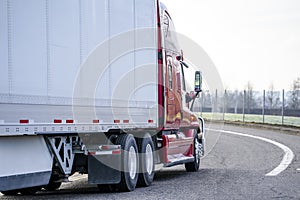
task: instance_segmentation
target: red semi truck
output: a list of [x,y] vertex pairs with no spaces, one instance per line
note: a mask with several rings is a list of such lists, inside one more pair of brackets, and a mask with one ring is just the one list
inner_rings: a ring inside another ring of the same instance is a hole
[[[172,19],[164,5],[157,0],[100,0],[82,0],[76,1],[60,0],[30,1],[8,0],[0,2],[0,43],[0,163],[0,191],[7,195],[20,193],[31,194],[42,188],[49,190],[55,190],[74,173],[88,174],[89,183],[98,185],[101,190],[115,189],[119,191],[133,191],[137,185],[148,186],[152,183],[156,167],[160,166],[169,167],[183,163],[187,171],[198,171],[200,163],[200,158],[204,153],[205,138],[204,133],[204,121],[192,112],[193,103],[201,89],[202,76],[200,72],[196,70],[194,83],[187,74],[190,69],[183,59],[182,52],[178,44]],[[194,85],[192,94],[189,88],[190,84]]]

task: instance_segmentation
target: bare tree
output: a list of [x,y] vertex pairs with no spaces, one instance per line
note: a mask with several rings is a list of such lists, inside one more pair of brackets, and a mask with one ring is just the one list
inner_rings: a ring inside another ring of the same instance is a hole
[[[238,94],[237,94],[233,91],[227,89],[226,92],[225,94],[224,92],[225,98],[225,112],[229,110],[228,109],[232,111],[230,112],[234,112],[236,113],[238,102],[237,103],[238,99],[237,99]],[[232,108],[233,110],[233,111],[231,110]]]
[[293,81],[292,88],[292,90],[289,101],[289,107],[293,109],[299,109],[300,107],[300,77],[297,78],[297,79]]
[[246,86],[246,91],[245,104],[247,111],[247,113],[250,113],[251,109],[253,109],[256,105],[255,96],[253,90],[253,86],[251,82],[249,80]]
[[267,107],[270,109],[278,108],[278,107],[280,104],[280,99],[279,95],[280,96],[279,92],[277,92],[274,90],[274,86],[273,82],[270,84],[269,91],[267,91],[266,98]]
[[212,98],[210,92],[211,91],[203,91],[201,95],[203,96],[201,97],[203,102],[203,105],[201,105],[205,108],[211,108],[212,106]]

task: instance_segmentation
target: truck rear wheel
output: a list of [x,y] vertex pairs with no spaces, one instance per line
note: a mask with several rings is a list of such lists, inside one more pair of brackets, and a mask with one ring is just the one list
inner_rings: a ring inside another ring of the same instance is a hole
[[155,171],[154,170],[155,165],[154,160],[154,145],[150,135],[146,134],[143,138],[139,138],[138,137],[137,142],[139,153],[140,166],[139,169],[138,186],[146,187],[151,185],[153,181]]
[[195,172],[199,170],[200,162],[200,154],[201,150],[200,145],[201,145],[196,130],[194,130],[194,136],[195,134],[194,139],[193,148],[194,154],[193,152],[194,160],[193,162],[186,163],[185,166],[187,172]]
[[122,150],[121,167],[121,181],[119,184],[115,185],[116,190],[121,191],[133,191],[135,188],[137,183],[138,177],[139,162],[138,153],[137,155],[138,150],[136,142],[134,138],[131,134],[122,134],[116,139],[116,143],[120,145],[121,145]]

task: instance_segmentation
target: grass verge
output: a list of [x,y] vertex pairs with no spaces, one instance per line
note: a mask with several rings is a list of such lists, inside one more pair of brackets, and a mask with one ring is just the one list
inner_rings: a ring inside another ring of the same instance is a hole
[[[243,119],[243,115],[241,114],[237,114],[225,113],[224,116],[224,120],[223,118],[223,114],[219,113],[202,113],[202,117],[207,119],[214,120],[234,121],[239,122],[246,122],[255,123],[268,124],[280,125],[291,126],[300,127],[300,118],[298,117],[284,117],[284,124],[282,124],[282,120],[281,116],[265,115],[264,123],[263,122],[263,117],[260,115],[258,115],[246,114],[244,120]],[[201,114],[199,113],[198,113],[199,115]]]
[[[284,119],[284,123],[282,126],[281,116],[265,116],[265,122],[263,123],[262,124],[263,120],[261,115],[245,115],[245,118],[243,122],[243,115],[241,114],[227,114],[227,112],[224,116],[224,121],[223,118],[223,114],[219,113],[202,113],[202,117],[207,121],[218,122],[224,122],[225,124],[229,124],[242,126],[246,126],[254,128],[263,128],[271,130],[283,131],[283,132],[291,134],[300,136],[300,118],[294,117],[285,117]],[[200,113],[197,114],[200,116]]]

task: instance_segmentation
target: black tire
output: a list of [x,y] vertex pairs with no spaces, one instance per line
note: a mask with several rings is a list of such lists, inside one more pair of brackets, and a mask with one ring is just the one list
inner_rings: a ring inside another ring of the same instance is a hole
[[[121,180],[119,184],[114,185],[117,191],[123,192],[127,192],[132,191],[136,188],[138,177],[139,162],[137,145],[135,140],[133,136],[130,134],[121,134],[116,140],[116,144],[122,145],[121,146],[122,150],[121,157],[122,155],[121,162]],[[130,165],[129,158],[133,159],[130,161],[134,162],[135,159],[135,165],[131,166]]]
[[19,190],[11,190],[7,191],[2,191],[1,193],[7,196],[13,196],[18,194],[19,192]]
[[54,191],[60,188],[60,187],[62,183],[63,182],[54,182],[50,181],[48,185],[42,187],[46,190],[49,191]]
[[23,195],[33,195],[42,188],[40,187],[32,187],[30,188],[25,188],[20,190],[20,193]]
[[200,143],[197,132],[196,131],[195,129],[194,131],[194,136],[195,134],[194,138],[193,149],[194,147],[193,152],[194,150],[193,157],[194,155],[194,160],[193,162],[185,163],[185,167],[187,172],[195,172],[199,170],[200,162],[200,156],[198,152],[199,152],[199,148],[197,151],[198,146],[199,146],[198,144]]
[[[142,138],[137,138],[137,142],[139,154],[139,158],[140,162],[138,182],[137,185],[143,187],[147,187],[151,185],[153,181],[155,172],[155,168],[154,151],[154,145],[151,137],[148,133]],[[151,150],[151,154],[149,154],[150,152]]]
[[55,168],[52,173],[54,173],[51,176],[51,177],[48,184],[42,187],[46,190],[49,191],[54,191],[58,189],[59,189],[60,185],[61,187],[62,182],[58,182],[59,178],[60,179],[59,175],[57,175],[57,173],[58,169]]

